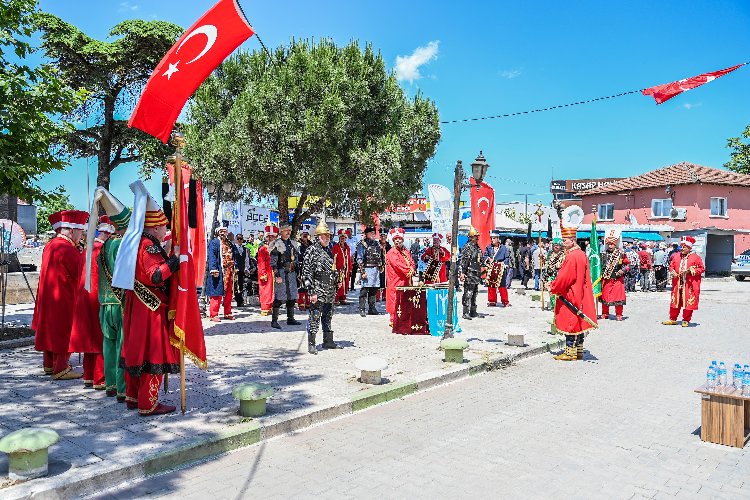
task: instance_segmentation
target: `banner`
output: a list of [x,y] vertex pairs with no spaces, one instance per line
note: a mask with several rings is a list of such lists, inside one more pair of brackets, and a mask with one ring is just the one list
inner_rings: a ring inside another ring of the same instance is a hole
[[693,89],[727,74],[746,64],[744,63],[732,67],[717,71],[705,73],[700,75],[685,79],[680,80],[666,84],[656,86],[642,90],[642,95],[651,95],[658,105],[676,96],[685,91]]
[[432,231],[440,233],[445,236],[451,234],[452,229],[453,209],[453,197],[451,191],[445,186],[438,184],[428,184],[428,190],[430,203]]
[[599,249],[598,235],[596,228],[596,218],[594,217],[591,224],[590,240],[586,252],[589,260],[592,283],[593,294],[595,299],[601,296],[602,290],[601,275],[602,277],[601,260]]
[[[447,317],[448,289],[427,289],[426,295],[427,309],[427,314],[430,332],[431,336],[443,336]],[[453,315],[452,326],[453,324],[453,333],[461,333],[462,330],[459,324],[457,294],[454,294]]]
[[481,183],[479,189],[475,188],[476,183],[475,179],[471,176],[470,181],[471,186],[470,190],[471,202],[471,221],[472,225],[479,233],[479,245],[482,250],[491,243],[489,232],[495,229],[495,209],[494,190],[490,185],[485,182]]

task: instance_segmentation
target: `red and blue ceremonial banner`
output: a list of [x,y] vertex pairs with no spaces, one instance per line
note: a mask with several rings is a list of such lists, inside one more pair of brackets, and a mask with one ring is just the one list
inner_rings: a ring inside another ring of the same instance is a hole
[[167,143],[174,125],[186,102],[200,85],[220,63],[240,45],[254,34],[254,30],[249,24],[243,14],[237,0],[220,0],[183,34],[177,42],[163,58],[152,73],[129,121],[127,126],[139,129]]
[[642,95],[651,95],[655,100],[658,105],[676,96],[685,91],[693,89],[727,74],[743,66],[748,63],[744,63],[732,67],[717,71],[711,72],[665,84],[652,87],[642,90]]

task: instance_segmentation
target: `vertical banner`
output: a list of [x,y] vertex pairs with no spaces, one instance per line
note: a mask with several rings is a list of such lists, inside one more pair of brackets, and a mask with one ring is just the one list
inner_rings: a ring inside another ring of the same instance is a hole
[[602,277],[601,258],[599,252],[599,248],[598,235],[596,227],[596,217],[594,217],[591,224],[591,228],[589,244],[587,250],[586,250],[589,261],[593,293],[595,299],[601,296],[602,290]]
[[446,235],[451,234],[452,226],[453,202],[453,197],[451,191],[445,186],[438,184],[431,184],[427,186],[430,204],[432,231]]
[[222,202],[220,206],[219,215],[219,219],[222,225],[228,228],[228,231],[236,235],[238,233],[242,232],[241,217],[241,202]]
[[[443,336],[447,317],[448,289],[436,289],[428,288],[426,292],[427,310],[428,322],[431,336]],[[457,295],[454,295],[453,314],[452,322],[453,328],[453,333],[461,333],[462,330],[459,324]]]
[[481,183],[479,189],[475,188],[476,182],[472,176],[469,183],[473,186],[470,188],[471,204],[471,221],[472,225],[479,233],[479,246],[483,249],[491,243],[489,232],[495,229],[495,209],[494,190],[490,185],[485,182]]

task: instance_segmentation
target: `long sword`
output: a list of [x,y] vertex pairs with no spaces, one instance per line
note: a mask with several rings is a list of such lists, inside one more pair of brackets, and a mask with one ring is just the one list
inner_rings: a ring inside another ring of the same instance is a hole
[[585,321],[594,328],[598,328],[598,324],[584,314],[581,310],[571,303],[571,302],[561,295],[558,295],[558,300],[562,301],[564,305],[576,315]]

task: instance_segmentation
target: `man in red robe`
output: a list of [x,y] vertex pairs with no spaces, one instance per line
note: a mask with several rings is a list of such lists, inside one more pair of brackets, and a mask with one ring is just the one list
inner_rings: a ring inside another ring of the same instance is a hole
[[351,257],[351,252],[347,242],[348,234],[346,230],[340,229],[338,232],[339,242],[334,246],[332,251],[335,265],[338,272],[338,286],[334,302],[338,302],[341,306],[347,304],[346,295],[349,290],[349,278],[351,274],[353,265]]
[[402,228],[394,228],[390,230],[390,235],[394,246],[390,249],[386,255],[386,309],[390,316],[390,323],[392,327],[395,320],[396,308],[396,288],[403,286],[410,286],[412,277],[416,272],[410,251],[403,246],[405,232]]
[[435,232],[432,236],[433,245],[425,250],[422,255],[421,260],[428,265],[424,273],[424,280],[426,284],[443,283],[447,283],[447,264],[450,260],[450,251],[442,247],[442,243],[443,235]]
[[665,325],[676,325],[679,314],[682,308],[682,327],[688,327],[694,311],[698,308],[702,275],[705,271],[705,267],[701,257],[691,251],[696,240],[691,236],[686,236],[681,239],[680,252],[673,255],[670,261],[669,274],[672,279],[672,288],[670,308],[670,319],[661,323]]
[[609,319],[610,306],[615,306],[616,321],[623,321],[623,308],[626,303],[626,297],[624,281],[624,276],[629,270],[629,261],[623,250],[618,247],[619,241],[619,234],[614,230],[610,230],[605,239],[606,250],[602,256],[602,291],[600,299],[602,306],[602,313],[600,319]]
[[54,380],[64,380],[81,378],[81,374],[73,371],[69,363],[69,344],[74,314],[76,297],[83,261],[78,245],[82,237],[89,214],[83,211],[69,210],[51,214],[48,219],[57,234],[46,246],[43,251],[37,298],[31,327],[35,332],[35,350],[43,352],[43,366],[45,374],[52,375]]
[[269,245],[276,239],[279,233],[279,228],[274,224],[265,225],[265,235],[266,243],[261,245],[258,249],[257,254],[259,295],[261,315],[266,316],[271,312],[274,300],[274,274],[271,266],[270,259]]
[[[561,227],[563,246],[565,250],[565,257],[561,267],[555,279],[550,286],[550,293],[566,299],[594,323],[596,323],[596,309],[594,299],[588,258],[576,243],[576,227]],[[582,360],[584,355],[583,343],[586,332],[596,327],[590,324],[564,304],[562,300],[557,300],[555,307],[555,325],[558,331],[565,334],[566,340],[566,346],[564,351],[553,359],[567,361]]]
[[[179,358],[175,349],[170,345],[168,329],[168,279],[179,267],[179,256],[169,256],[162,245],[167,232],[168,219],[150,195],[146,204],[143,228],[132,226],[128,232],[142,233],[135,258],[134,290],[127,290],[124,311],[124,337],[120,363],[125,369],[127,409],[138,409],[142,416],[165,414],[175,410],[175,406],[158,403],[158,394],[164,374],[179,373]],[[121,245],[116,267],[127,259]],[[134,218],[139,210],[144,210],[137,196],[134,211]]]
[[103,245],[108,238],[115,233],[115,228],[108,216],[104,215],[99,218],[97,229],[97,236],[93,241],[91,256],[91,284],[89,292],[85,289],[86,275],[86,268],[82,266],[72,327],[69,347],[68,351],[83,353],[83,377],[84,387],[103,391],[106,387],[104,371],[103,348],[103,334],[100,322],[100,306],[98,292],[98,258]]

